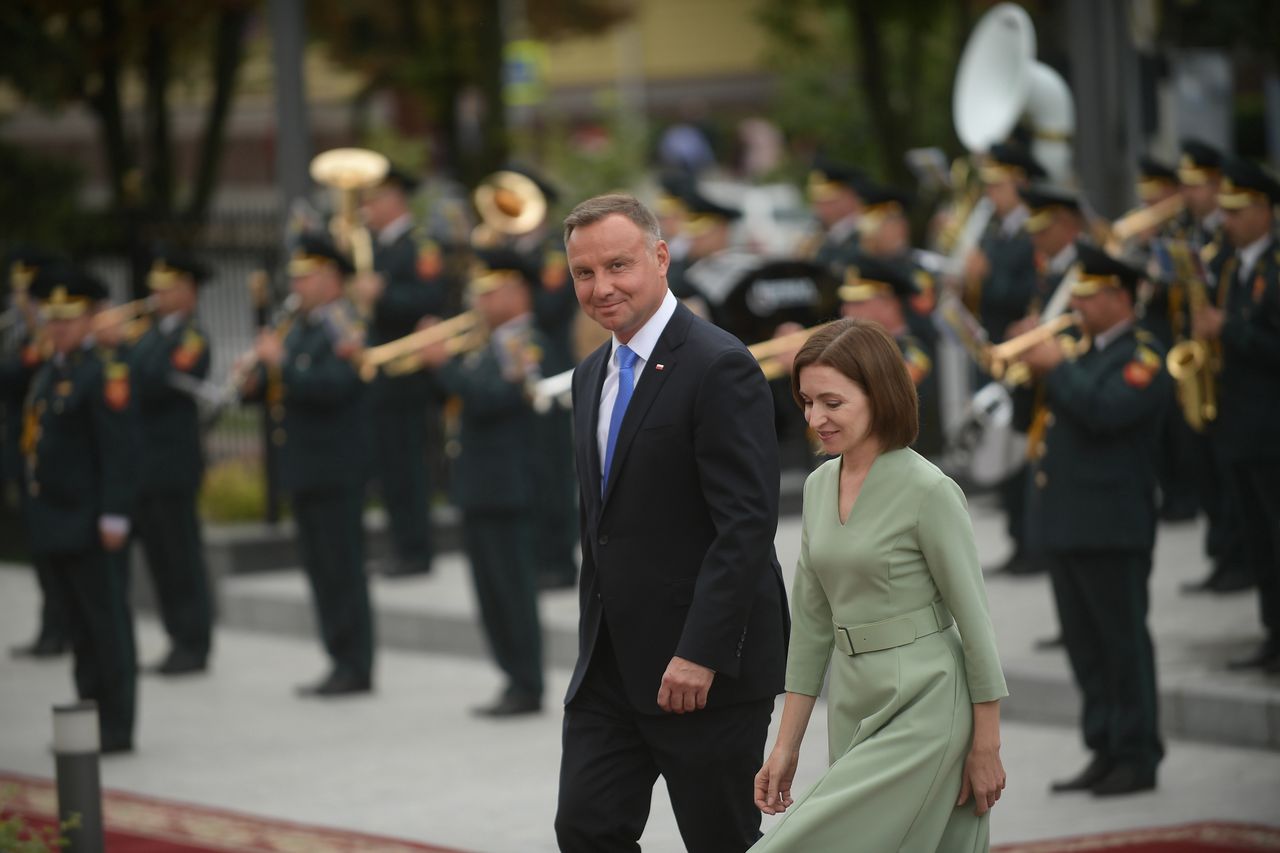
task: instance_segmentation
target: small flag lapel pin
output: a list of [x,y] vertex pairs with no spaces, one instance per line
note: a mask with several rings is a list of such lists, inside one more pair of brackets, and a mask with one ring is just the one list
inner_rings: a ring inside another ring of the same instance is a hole
[[665,365],[661,363],[657,363],[656,365],[655,363],[655,369],[656,371],[660,371],[664,370],[665,366]]

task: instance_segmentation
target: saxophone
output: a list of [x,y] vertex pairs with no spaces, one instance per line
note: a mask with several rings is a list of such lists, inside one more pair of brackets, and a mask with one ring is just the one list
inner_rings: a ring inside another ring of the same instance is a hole
[[[1170,349],[1166,359],[1167,370],[1177,383],[1178,400],[1188,425],[1197,432],[1204,432],[1209,423],[1216,419],[1217,411],[1216,373],[1220,368],[1220,353],[1216,342],[1195,338],[1188,338],[1177,343]],[[1188,317],[1193,316],[1208,303],[1204,276],[1187,241],[1172,240],[1167,244],[1173,267],[1174,281],[1183,285],[1186,290]]]

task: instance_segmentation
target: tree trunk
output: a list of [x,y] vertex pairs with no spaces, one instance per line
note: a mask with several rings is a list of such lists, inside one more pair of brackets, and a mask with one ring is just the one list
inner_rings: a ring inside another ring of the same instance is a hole
[[132,162],[125,135],[123,114],[120,95],[120,76],[122,63],[119,53],[122,35],[122,24],[118,0],[103,0],[100,8],[101,38],[97,45],[101,58],[98,70],[100,81],[98,89],[89,93],[88,103],[98,117],[98,126],[106,159],[107,181],[110,188],[113,209],[117,214],[124,213],[132,204],[131,193],[126,190],[126,181]]
[[478,73],[476,81],[483,95],[484,112],[481,120],[483,147],[469,162],[470,168],[464,176],[469,186],[501,166],[507,157],[507,133],[503,84],[503,68],[504,36],[501,25],[501,0],[485,0],[483,13],[477,25],[476,42],[478,46]]
[[144,62],[145,96],[145,132],[147,156],[147,208],[154,219],[163,220],[168,218],[173,208],[173,161],[167,93],[170,76],[169,34],[164,12],[153,12],[147,20]]
[[877,141],[883,173],[890,182],[900,183],[906,180],[906,168],[900,155],[905,149],[905,130],[903,122],[893,107],[887,74],[888,60],[873,4],[867,0],[846,0],[846,7],[855,30],[855,42],[852,46],[856,57],[860,85],[867,103],[873,131]]
[[244,33],[250,17],[251,5],[245,4],[225,8],[219,15],[213,50],[213,67],[214,93],[210,103],[201,139],[196,176],[191,199],[186,211],[186,217],[192,221],[202,221],[207,215],[217,183],[225,141],[227,121],[236,86],[238,73],[244,54]]

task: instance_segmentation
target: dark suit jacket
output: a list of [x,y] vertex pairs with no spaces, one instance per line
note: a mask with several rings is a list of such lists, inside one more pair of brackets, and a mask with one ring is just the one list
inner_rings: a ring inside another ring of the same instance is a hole
[[565,702],[573,700],[590,663],[602,622],[606,621],[628,698],[637,711],[656,714],[661,677],[674,655],[716,670],[707,707],[772,697],[782,691],[789,623],[783,580],[773,547],[778,508],[779,468],[771,395],[757,363],[738,340],[679,306],[662,334],[636,386],[619,434],[607,493],[600,495],[601,464],[596,437],[600,394],[612,345],[608,342],[582,362],[574,377],[576,451],[580,485],[582,562],[580,597],[580,654]]

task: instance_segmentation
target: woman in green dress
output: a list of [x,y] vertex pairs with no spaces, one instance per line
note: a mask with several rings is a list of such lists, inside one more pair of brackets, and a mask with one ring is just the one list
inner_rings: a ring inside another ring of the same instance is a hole
[[[755,779],[755,801],[764,814],[788,813],[752,850],[760,852],[888,851],[977,851],[989,849],[989,810],[999,798],[1006,779],[999,755],[999,699],[1007,695],[965,499],[957,485],[909,447],[918,430],[917,396],[896,345],[879,324],[848,318],[816,331],[797,355],[793,371],[793,394],[831,459],[813,473],[805,484],[801,550],[792,595],[792,625],[784,707],[777,743]],[[829,770],[808,793],[794,801],[791,792],[801,741],[830,663],[830,693],[828,710]]]

